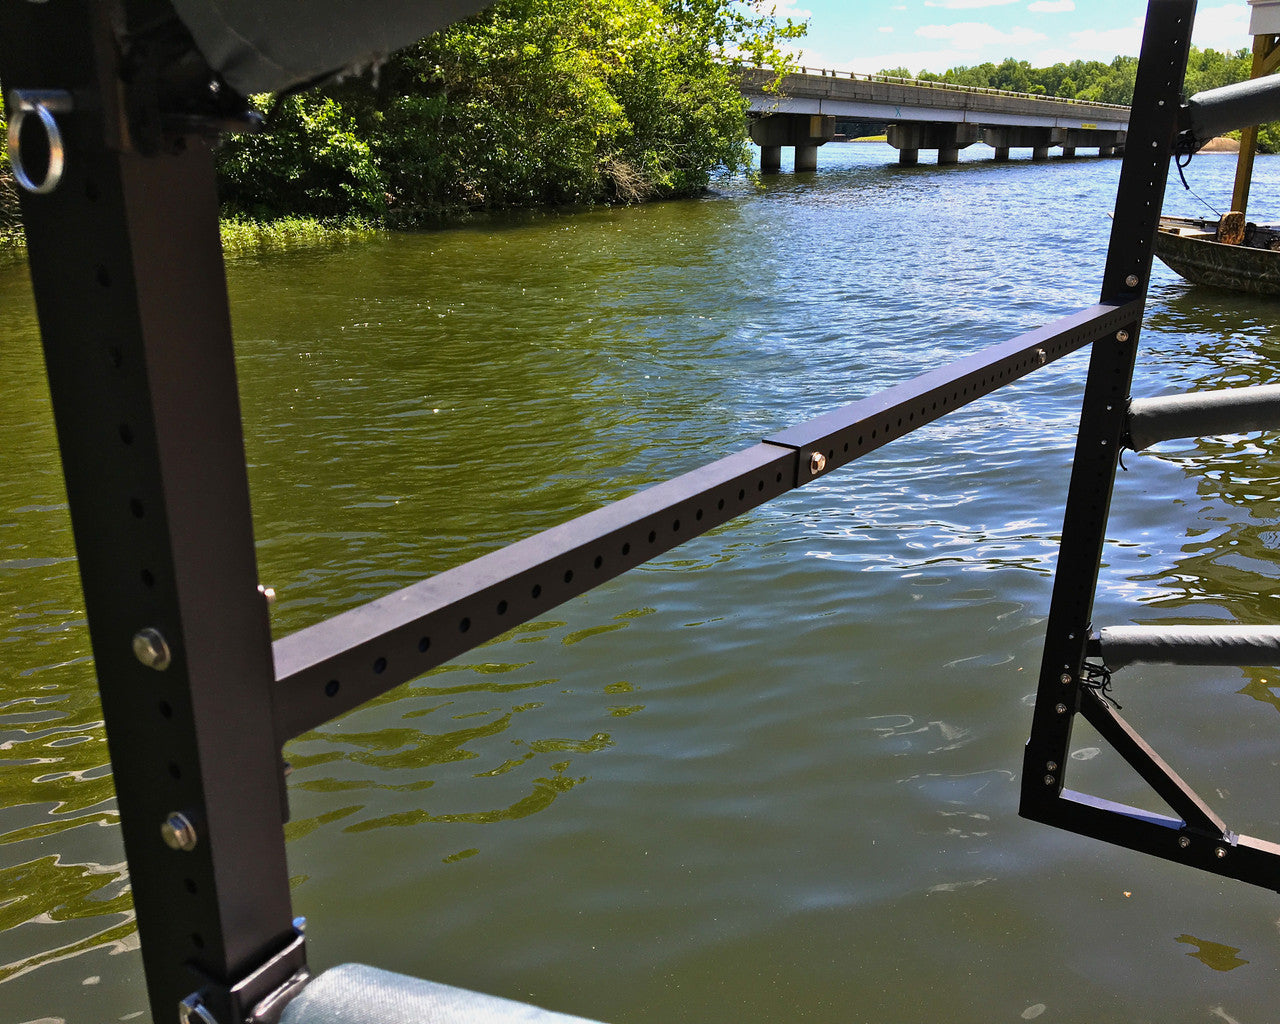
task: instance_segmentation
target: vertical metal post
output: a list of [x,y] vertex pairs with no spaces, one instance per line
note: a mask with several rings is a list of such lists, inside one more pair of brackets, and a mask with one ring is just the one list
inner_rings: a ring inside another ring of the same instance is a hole
[[[1031,734],[1024,757],[1020,814],[1053,824],[1069,748],[1072,722],[1082,700],[1081,676],[1118,457],[1141,325],[1140,314],[1110,337],[1093,344],[1070,483]],[[1176,126],[1196,4],[1195,0],[1150,0],[1101,296],[1103,301],[1145,300]]]
[[141,942],[153,1021],[176,1022],[181,999],[200,990],[207,1015],[220,1024],[244,1018],[243,1004],[276,987],[303,966],[301,940],[293,931],[283,837],[283,785],[270,698],[273,670],[266,602],[259,594],[210,147],[198,138],[171,138],[157,155],[132,152],[120,105],[121,10],[95,0],[57,0],[47,3],[6,3],[0,10],[0,77],[6,90],[56,90],[70,93],[70,111],[55,114],[64,145],[65,173],[51,193],[22,196],[29,256]]

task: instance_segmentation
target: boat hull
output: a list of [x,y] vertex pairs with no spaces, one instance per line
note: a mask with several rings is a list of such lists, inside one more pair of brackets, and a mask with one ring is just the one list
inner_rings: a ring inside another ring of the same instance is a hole
[[1246,245],[1227,245],[1211,240],[1214,223],[1180,218],[1162,218],[1155,242],[1154,254],[1171,269],[1191,283],[1259,294],[1280,295],[1280,252]]

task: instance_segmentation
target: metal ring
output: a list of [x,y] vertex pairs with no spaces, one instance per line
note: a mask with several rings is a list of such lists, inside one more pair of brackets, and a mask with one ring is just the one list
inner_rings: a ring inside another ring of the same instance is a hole
[[[24,190],[36,194],[48,194],[56,189],[62,178],[64,167],[64,149],[61,133],[49,105],[42,101],[23,100],[21,93],[15,93],[12,99],[17,99],[16,112],[9,121],[7,136],[7,149],[15,180]],[[28,174],[22,160],[20,136],[23,123],[28,113],[35,113],[45,130],[49,151],[48,165],[43,180],[37,184]]]

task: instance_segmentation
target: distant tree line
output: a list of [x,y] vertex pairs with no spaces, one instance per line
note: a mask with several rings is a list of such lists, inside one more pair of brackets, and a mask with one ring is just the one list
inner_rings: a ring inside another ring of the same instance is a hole
[[[1032,94],[1127,105],[1132,102],[1138,61],[1136,57],[1117,56],[1109,63],[1086,61],[1060,62],[1048,67],[1035,68],[1028,62],[1008,58],[998,64],[987,62],[979,65],[954,67],[941,74],[924,71],[913,73],[903,67],[882,70],[880,74],[975,87],[994,88]],[[1186,95],[1246,80],[1251,76],[1252,51],[1245,47],[1229,54],[1210,49],[1201,50],[1192,46],[1183,87]],[[1259,134],[1259,151],[1269,153],[1280,152],[1280,123],[1261,127]]]
[[691,195],[705,188],[716,167],[741,168],[749,162],[744,106],[732,62],[783,64],[782,47],[803,34],[805,25],[774,18],[770,0],[502,0],[495,6],[413,46],[356,78],[304,94],[256,98],[271,130],[229,139],[218,153],[222,198],[227,213],[259,220],[289,215],[331,219],[355,217],[396,227],[429,224],[466,210],[579,203],[620,202]]

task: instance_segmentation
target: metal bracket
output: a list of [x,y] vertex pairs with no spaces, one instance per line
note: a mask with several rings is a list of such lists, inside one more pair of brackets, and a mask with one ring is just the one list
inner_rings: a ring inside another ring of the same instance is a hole
[[[15,180],[26,191],[41,195],[53,192],[61,182],[65,163],[65,154],[62,136],[54,114],[70,112],[74,107],[71,93],[61,90],[39,90],[19,89],[10,92],[5,101],[10,112],[7,134],[7,149]],[[37,181],[31,176],[24,162],[22,148],[22,129],[27,118],[31,113],[35,115],[43,127],[48,149],[47,165],[41,180]]]
[[285,1007],[310,981],[312,976],[306,965],[305,938],[301,919],[296,919],[293,940],[281,950],[240,981],[228,988],[212,980],[199,990],[186,997],[179,1005],[180,1024],[277,1024]]

